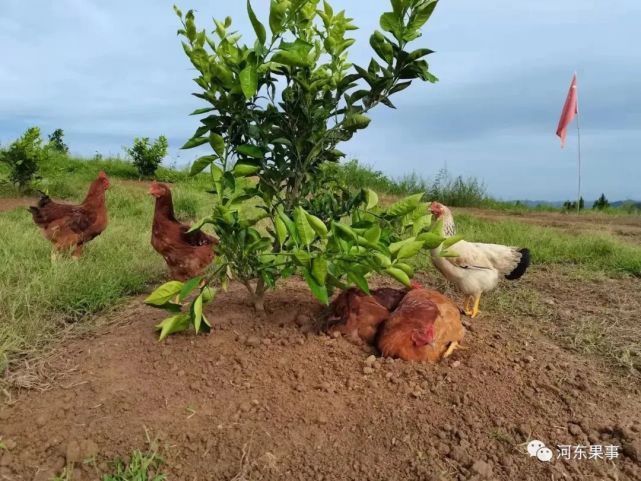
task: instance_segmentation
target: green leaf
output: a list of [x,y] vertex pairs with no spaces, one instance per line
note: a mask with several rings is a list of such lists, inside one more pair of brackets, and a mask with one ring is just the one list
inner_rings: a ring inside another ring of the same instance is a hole
[[312,259],[312,273],[313,277],[317,280],[320,285],[325,285],[327,274],[327,260],[321,256],[316,258]]
[[408,264],[401,262],[395,262],[394,267],[401,270],[406,273],[409,277],[413,277],[414,275],[414,269]]
[[417,219],[413,220],[412,231],[412,235],[416,236],[422,232],[425,228],[430,226],[431,222],[431,215],[423,215]]
[[188,115],[198,115],[216,110],[217,109],[210,107],[206,107],[208,108],[202,108],[194,110],[193,112]]
[[339,222],[332,222],[332,226],[338,231],[338,235],[348,240],[357,240],[357,234],[351,227],[346,225]]
[[273,220],[274,227],[276,232],[277,239],[281,248],[284,243],[287,237],[287,227],[284,221],[277,215]]
[[311,226],[307,218],[307,212],[301,207],[297,207],[294,213],[294,221],[296,225],[296,229],[299,237],[301,241],[304,245],[309,246],[313,241],[315,237],[315,230]]
[[442,249],[446,249],[452,246],[461,240],[463,240],[463,236],[461,235],[454,235],[456,236],[449,237],[445,240],[443,241],[442,245]]
[[393,33],[397,38],[400,32],[401,24],[399,18],[392,12],[386,12],[381,15],[380,20],[380,27],[385,31]]
[[302,56],[296,52],[282,51],[278,51],[272,56],[271,61],[274,62],[293,67],[304,67],[308,66],[308,59]]
[[192,165],[190,171],[190,176],[194,176],[201,172],[210,165],[213,161],[217,160],[217,156],[210,155],[208,156],[204,156],[197,159]]
[[416,50],[415,50],[409,54],[408,58],[408,62],[418,60],[425,56],[430,55],[428,54],[434,53],[434,51],[427,48],[420,48]]
[[370,294],[369,287],[367,281],[363,275],[353,271],[347,273],[348,279],[352,282],[362,291],[369,295]]
[[177,281],[171,281],[162,285],[156,289],[145,299],[144,303],[154,306],[161,306],[173,299],[178,295],[179,295],[183,287],[183,282]]
[[394,255],[395,254],[405,245],[409,243],[413,242],[417,239],[415,237],[411,237],[397,242],[395,242],[389,245],[389,249],[390,253]]
[[371,189],[367,188],[369,189],[365,189],[365,195],[367,204],[365,209],[369,210],[375,207],[378,203],[379,199],[377,193]]
[[437,221],[432,224],[429,230],[429,231],[438,235],[442,237],[444,237],[443,228],[443,219],[438,219]]
[[208,286],[205,286],[202,290],[203,303],[206,304],[212,301],[214,298],[216,294],[216,289],[212,288]]
[[399,18],[401,18],[403,11],[403,4],[406,3],[406,0],[391,0],[391,2],[393,9],[393,13]]
[[430,249],[434,249],[438,247],[445,239],[445,238],[433,232],[426,232],[418,235],[417,240],[423,241],[425,248]]
[[401,82],[395,85],[390,91],[391,94],[399,92],[406,89],[407,88],[411,85],[411,81],[407,81],[405,82]]
[[410,18],[408,26],[408,30],[415,32],[419,30],[429,19],[433,12],[437,4],[437,0],[434,0],[420,7],[414,11]]
[[186,330],[189,326],[190,316],[186,314],[180,314],[173,316],[166,319],[157,325],[156,324],[156,329],[161,331],[159,338],[159,342],[160,341],[164,340],[168,335]]
[[397,259],[401,259],[413,257],[420,252],[424,245],[423,241],[413,241],[405,244],[400,248],[396,256]]
[[241,162],[237,162],[234,166],[233,171],[233,175],[237,177],[245,177],[254,175],[261,170],[261,166],[256,164]]
[[391,266],[392,264],[391,259],[387,256],[379,252],[374,252],[373,254],[376,259],[379,263],[382,268],[386,268]]
[[299,263],[299,265],[306,269],[309,269],[311,265],[311,258],[310,254],[306,251],[301,249],[298,249],[293,252],[294,259]]
[[263,159],[264,155],[263,151],[257,146],[249,144],[245,144],[238,146],[237,151],[241,154],[258,159]]
[[193,322],[196,333],[199,333],[202,321],[203,313],[203,298],[202,293],[193,301],[193,309],[192,307],[193,315]]
[[262,23],[258,20],[252,7],[249,0],[247,0],[247,9],[249,17],[255,32],[257,36],[257,38],[261,45],[264,45],[266,41],[266,30]]
[[256,65],[252,64],[248,64],[239,74],[239,78],[242,91],[246,99],[252,99],[256,93],[258,86],[258,75]]
[[183,302],[189,295],[198,285],[202,279],[202,275],[188,280],[185,282],[180,292],[179,297],[179,302]]
[[284,23],[286,12],[290,2],[286,0],[271,0],[270,8],[269,21],[270,28],[274,37],[283,31],[284,27],[283,25]]
[[347,116],[344,122],[345,128],[357,130],[359,129],[363,129],[367,127],[371,121],[369,117],[363,114],[357,113],[352,113]]
[[278,214],[279,218],[284,222],[291,237],[292,237],[297,243],[299,238],[297,233],[296,226],[292,220],[283,212],[279,210]]
[[312,228],[319,237],[323,238],[323,239],[327,237],[328,231],[327,227],[321,219],[313,215],[306,213],[307,220]]
[[370,45],[379,56],[389,64],[391,64],[393,60],[394,55],[394,51],[392,46],[379,31],[375,31],[370,38]]
[[209,138],[205,137],[199,137],[195,138],[191,138],[180,148],[185,150],[190,149],[201,145],[207,142]]
[[308,269],[303,269],[303,275],[305,280],[310,288],[312,293],[322,304],[327,305],[329,304],[329,299],[328,292],[326,286],[319,283]]
[[424,194],[423,193],[419,193],[404,198],[398,201],[388,208],[387,213],[388,215],[396,217],[400,217],[405,215],[413,211],[419,204]]
[[380,239],[381,235],[381,229],[379,225],[375,224],[369,229],[364,233],[364,238],[369,242],[373,244],[377,244]]
[[225,153],[225,143],[223,137],[219,134],[215,132],[211,132],[209,140],[210,144],[216,153],[219,157],[223,158]]
[[395,267],[389,267],[384,271],[392,277],[406,286],[411,287],[410,279],[407,273],[400,269]]

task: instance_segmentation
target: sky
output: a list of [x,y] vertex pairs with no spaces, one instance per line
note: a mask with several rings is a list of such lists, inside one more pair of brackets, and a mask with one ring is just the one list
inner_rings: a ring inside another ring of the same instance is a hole
[[[641,55],[638,51],[638,27],[641,23],[641,3],[637,0],[559,0],[515,1],[441,0],[416,45],[436,51],[428,57],[431,71],[441,79],[435,84],[417,82],[393,98],[397,111],[383,106],[372,112],[371,126],[340,147],[348,156],[396,178],[412,172],[431,180],[444,165],[451,174],[482,179],[490,194],[500,199],[564,200],[577,197],[577,125],[570,126],[566,148],[561,149],[555,131],[573,72],[577,71],[580,113],[583,196],[592,200],[604,192],[610,200],[633,198],[641,200],[641,88]],[[187,114],[204,104],[189,94],[199,89],[191,80],[195,75],[175,33],[179,25],[170,2],[158,0],[56,0],[0,0],[0,142],[6,145],[31,125],[39,125],[45,134],[62,127],[71,152],[80,155],[124,155],[123,148],[137,136],[167,135],[172,150],[166,164],[184,165],[194,160],[198,152],[178,150],[200,124]],[[371,54],[368,40],[382,12],[390,9],[388,0],[332,0],[335,10],[344,8],[360,29],[354,32],[353,62],[367,65]],[[238,31],[248,37],[254,35],[246,15],[244,1],[176,0],[182,10],[195,9],[199,27],[212,27],[211,17],[231,16]],[[269,0],[253,0],[254,9],[266,25]]]

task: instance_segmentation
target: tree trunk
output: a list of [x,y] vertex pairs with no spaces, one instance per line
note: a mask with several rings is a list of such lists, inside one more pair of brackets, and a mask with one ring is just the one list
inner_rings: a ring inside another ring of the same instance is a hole
[[245,281],[244,284],[250,295],[250,299],[255,310],[259,313],[265,313],[264,303],[265,285],[263,279],[258,279],[255,289],[251,284],[249,280]]

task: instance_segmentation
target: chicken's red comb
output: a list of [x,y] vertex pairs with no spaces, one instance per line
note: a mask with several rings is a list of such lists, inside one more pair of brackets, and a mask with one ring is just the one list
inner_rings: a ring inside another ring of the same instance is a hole
[[105,179],[107,178],[107,174],[103,171],[100,171],[98,175],[99,178],[103,178]]
[[410,283],[412,289],[420,289],[424,287],[417,281],[413,279]]

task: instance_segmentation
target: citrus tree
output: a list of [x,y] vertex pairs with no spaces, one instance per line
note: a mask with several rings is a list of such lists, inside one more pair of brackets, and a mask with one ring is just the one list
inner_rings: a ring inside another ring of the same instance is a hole
[[432,227],[420,194],[403,199],[387,209],[378,208],[378,195],[370,190],[351,192],[325,176],[324,164],[337,162],[345,155],[337,148],[371,123],[367,112],[381,105],[395,109],[391,97],[410,86],[414,80],[436,82],[424,57],[433,52],[426,48],[411,48],[438,3],[434,0],[391,0],[391,10],[380,15],[380,28],[368,39],[375,56],[364,66],[352,64],[347,55],[355,40],[348,35],[357,28],[343,10],[336,13],[329,3],[316,0],[271,0],[267,25],[258,19],[248,0],[246,9],[256,37],[250,44],[241,43],[241,36],[232,30],[232,19],[214,20],[214,35],[197,27],[193,10],[184,14],[174,6],[183,26],[177,32],[184,40],[182,46],[196,71],[197,96],[207,104],[191,114],[200,117],[200,126],[182,148],[188,149],[208,143],[212,152],[196,160],[190,169],[193,176],[207,170],[212,180],[213,210],[194,229],[210,224],[220,239],[215,265],[203,284],[202,279],[164,284],[147,299],[147,303],[173,311],[175,315],[159,324],[162,337],[193,324],[197,331],[208,325],[202,316],[203,303],[212,300],[216,293],[205,283],[225,287],[231,278],[244,284],[256,309],[262,311],[265,290],[275,287],[278,279],[297,273],[303,276],[316,298],[326,304],[334,288],[355,285],[368,292],[367,277],[374,272],[386,273],[407,286],[413,273],[407,261],[423,249],[435,247],[444,239]]
[[39,127],[29,127],[22,136],[9,145],[6,149],[0,152],[0,162],[7,164],[9,168],[9,181],[18,187],[19,191],[24,191],[30,183],[36,176],[41,164],[46,157],[46,153],[42,146],[42,141]]

